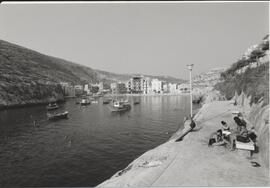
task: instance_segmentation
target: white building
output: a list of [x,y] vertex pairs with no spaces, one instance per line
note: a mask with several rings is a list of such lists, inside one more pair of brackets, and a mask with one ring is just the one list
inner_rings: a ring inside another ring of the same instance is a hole
[[153,79],[151,83],[152,83],[152,89],[153,93],[162,93],[162,81],[161,81],[157,79]]
[[136,76],[132,77],[126,84],[128,94],[129,93],[146,94],[148,94],[151,86],[151,83],[150,78],[142,76]]
[[190,91],[190,85],[186,83],[183,83],[179,85],[178,88],[179,92],[182,93],[189,93]]
[[169,93],[174,94],[178,93],[177,86],[177,84],[175,84],[169,83],[168,85],[169,89]]
[[103,82],[100,82],[99,85],[99,92],[102,93],[104,89]]

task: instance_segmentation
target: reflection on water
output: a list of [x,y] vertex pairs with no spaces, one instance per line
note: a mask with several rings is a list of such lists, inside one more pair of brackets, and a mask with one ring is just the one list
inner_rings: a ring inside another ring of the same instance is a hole
[[140,97],[128,97],[131,101],[140,99],[141,104],[132,106],[131,110],[123,113],[111,113],[107,105],[102,105],[102,98],[99,99],[99,103],[84,107],[75,104],[75,100],[72,99],[61,105],[60,110],[69,110],[69,118],[57,121],[51,122],[47,120],[45,106],[38,106],[0,111],[0,167],[1,171],[0,182],[0,186],[95,186],[110,177],[119,170],[123,169],[133,160],[144,152],[157,146],[169,139],[172,134],[181,126],[184,116],[188,115],[189,109],[189,100],[188,96],[144,96]]

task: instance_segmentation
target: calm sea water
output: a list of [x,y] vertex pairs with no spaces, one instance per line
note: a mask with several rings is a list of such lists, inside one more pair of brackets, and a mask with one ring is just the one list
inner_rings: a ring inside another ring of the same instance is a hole
[[[99,99],[99,103],[84,107],[75,104],[75,99],[71,99],[64,103],[59,110],[69,110],[69,119],[52,122],[47,120],[45,106],[38,106],[0,111],[0,186],[94,186],[109,178],[118,171],[124,168],[136,158],[148,150],[153,148],[167,141],[176,130],[183,126],[183,118],[189,114],[189,96],[143,96],[141,97],[129,97],[130,101],[134,99],[142,101],[139,105],[133,105],[130,111],[123,113],[111,113],[107,105],[102,104],[102,98]],[[33,121],[38,123],[34,126]]]

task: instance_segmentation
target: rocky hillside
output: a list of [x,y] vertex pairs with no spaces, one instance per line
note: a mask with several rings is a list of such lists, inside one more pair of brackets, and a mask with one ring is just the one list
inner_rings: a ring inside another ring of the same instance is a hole
[[227,69],[223,68],[214,68],[206,72],[202,73],[193,77],[192,79],[193,85],[193,87],[198,88],[212,87],[216,84],[221,81],[221,73],[225,71]]
[[225,95],[227,99],[232,99],[235,95],[236,92],[238,95],[242,92],[251,97],[250,103],[257,103],[263,100],[265,104],[269,104],[269,35],[266,35],[260,43],[253,46],[248,49],[245,54],[230,67],[226,71],[221,74],[221,77],[223,81],[215,85],[215,88],[220,91],[224,95]]
[[[123,74],[118,74],[97,70],[81,65],[72,62],[42,54],[38,52],[1,40],[0,41],[0,108],[19,105],[43,103],[53,100],[59,100],[63,99],[62,90],[58,84],[61,82],[67,82],[72,84],[95,83],[100,81],[104,81],[104,87],[109,86],[110,83],[116,81],[126,81],[133,75]],[[176,82],[180,82],[183,80],[170,77],[156,77],[165,80]]]

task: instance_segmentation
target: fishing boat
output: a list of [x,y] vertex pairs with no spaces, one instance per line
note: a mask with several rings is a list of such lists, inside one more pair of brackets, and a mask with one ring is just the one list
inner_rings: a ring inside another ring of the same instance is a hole
[[89,99],[82,99],[81,102],[81,106],[84,106],[92,104],[91,103]]
[[140,104],[140,101],[134,101],[133,104],[135,105]]
[[103,99],[103,104],[108,104],[113,100],[110,98],[106,98],[108,99]]
[[117,100],[113,101],[111,106],[110,107],[111,111],[113,112],[117,112],[126,111],[130,109],[131,107],[130,103],[129,103],[126,101],[120,101]]
[[57,113],[51,114],[52,113],[47,113],[47,116],[49,120],[53,120],[64,119],[68,118],[68,111],[66,111],[61,113]]
[[54,110],[59,108],[59,106],[55,103],[49,103],[47,107],[46,107],[48,111],[50,110]]

